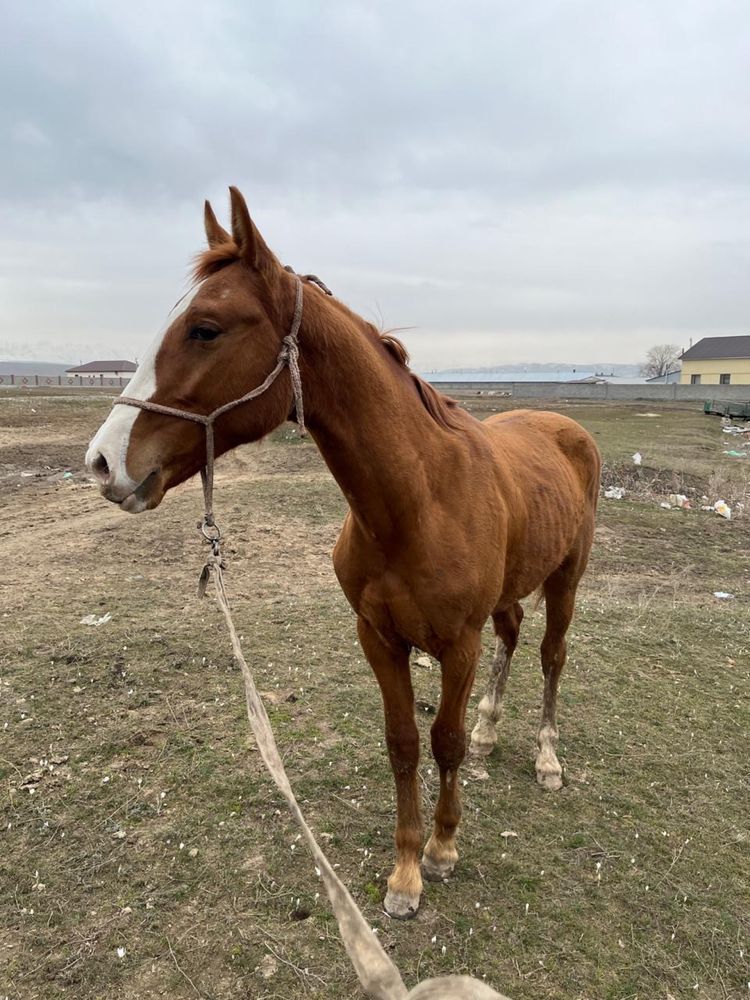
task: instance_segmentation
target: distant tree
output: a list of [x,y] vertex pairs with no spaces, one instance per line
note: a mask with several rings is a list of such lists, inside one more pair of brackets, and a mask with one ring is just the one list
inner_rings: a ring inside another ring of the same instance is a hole
[[667,344],[653,346],[647,353],[646,361],[641,364],[640,369],[641,375],[647,378],[662,376],[674,370],[679,367],[678,360],[682,351],[679,346]]

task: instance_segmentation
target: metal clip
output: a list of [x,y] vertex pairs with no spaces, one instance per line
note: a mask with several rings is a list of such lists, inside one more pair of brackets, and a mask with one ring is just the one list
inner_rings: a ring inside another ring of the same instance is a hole
[[216,563],[224,569],[220,545],[222,536],[219,528],[214,521],[212,515],[204,515],[203,519],[197,523],[197,528],[201,533],[205,542],[210,546],[211,552],[200,574],[198,585],[198,597],[204,597],[211,574],[212,564]]
[[219,528],[212,519],[210,521],[205,515],[201,522],[198,523],[198,528],[206,541],[213,546],[212,548],[220,542],[222,537],[221,532]]

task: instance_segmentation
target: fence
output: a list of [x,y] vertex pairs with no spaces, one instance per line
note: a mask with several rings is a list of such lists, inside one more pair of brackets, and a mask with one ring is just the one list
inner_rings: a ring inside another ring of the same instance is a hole
[[58,386],[75,387],[106,387],[121,388],[129,384],[130,378],[99,375],[78,376],[26,374],[28,375],[0,374],[0,387],[54,387]]
[[698,385],[673,383],[669,384],[640,384],[536,382],[442,382],[434,381],[435,388],[444,392],[486,392],[506,393],[517,399],[613,400],[650,401],[690,401],[701,402],[706,399],[714,399],[732,401],[750,401],[750,385]]
[[[456,381],[446,382],[434,381],[435,388],[443,392],[504,393],[519,399],[534,399],[664,401],[689,401],[702,402],[705,398],[739,402],[750,401],[750,385],[639,384],[540,382],[462,382]],[[56,386],[90,388],[104,387],[124,388],[131,378],[99,375],[82,376],[62,375],[7,375],[0,375],[0,387],[52,387]]]

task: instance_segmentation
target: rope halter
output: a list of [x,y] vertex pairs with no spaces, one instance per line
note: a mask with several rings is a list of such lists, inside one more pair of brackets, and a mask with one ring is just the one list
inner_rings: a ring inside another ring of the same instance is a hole
[[[301,378],[299,366],[299,351],[298,338],[303,314],[303,281],[316,284],[327,296],[332,294],[325,284],[313,274],[299,275],[290,266],[284,269],[294,276],[296,289],[294,313],[289,333],[285,336],[274,368],[261,384],[239,398],[222,405],[206,415],[124,395],[117,398],[112,405],[130,405],[148,411],[192,421],[204,425],[206,435],[206,461],[201,473],[205,509],[203,519],[197,526],[212,549],[214,559],[220,559],[219,545],[221,538],[221,533],[214,519],[213,504],[214,467],[215,463],[214,422],[225,413],[264,394],[274,383],[284,368],[288,365],[300,437],[306,435]],[[201,576],[200,592],[204,592],[208,565]]]

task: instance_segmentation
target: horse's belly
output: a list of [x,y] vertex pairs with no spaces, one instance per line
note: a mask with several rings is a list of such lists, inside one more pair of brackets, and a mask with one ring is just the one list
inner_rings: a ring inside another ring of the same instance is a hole
[[507,606],[530,595],[540,587],[549,576],[557,570],[570,552],[581,529],[581,519],[577,510],[557,519],[554,531],[531,530],[524,542],[508,547],[500,606]]

